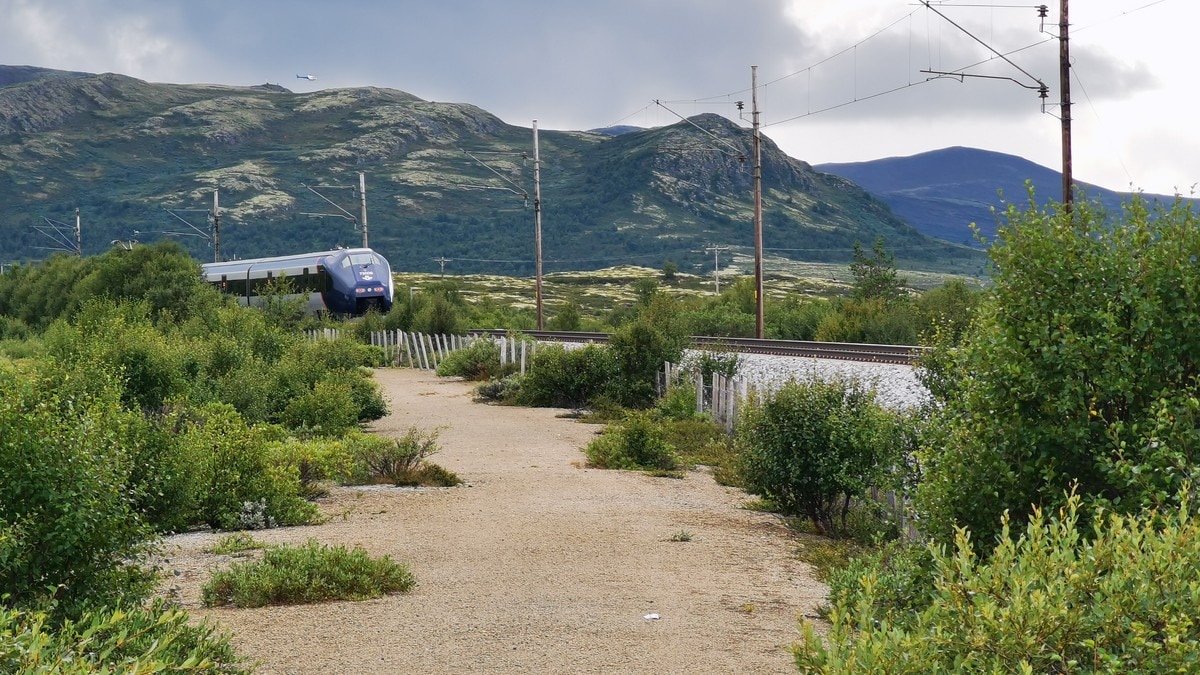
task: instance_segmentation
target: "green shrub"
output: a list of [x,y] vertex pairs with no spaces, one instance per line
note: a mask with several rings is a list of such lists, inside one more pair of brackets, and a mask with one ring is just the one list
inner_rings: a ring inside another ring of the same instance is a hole
[[358,474],[355,456],[355,449],[365,435],[360,431],[354,430],[342,438],[336,439],[322,437],[306,440],[290,438],[272,445],[270,452],[274,463],[282,473],[296,475],[299,482],[299,493],[306,498],[320,496],[326,492],[320,484],[324,482],[346,482]]
[[916,494],[924,534],[949,543],[957,526],[967,526],[981,551],[995,541],[1002,512],[1022,520],[1036,505],[1052,511],[1075,483],[1087,509],[1093,504],[1128,513],[1172,503],[1182,483],[1194,477],[1200,456],[1200,334],[1196,327],[1195,299],[1200,296],[1200,216],[1184,203],[1150,214],[1142,201],[1133,200],[1117,223],[1085,201],[1070,210],[1044,211],[1032,204],[1024,213],[1011,208],[990,253],[995,266],[994,283],[951,362],[954,377],[939,389],[950,394],[921,460],[926,477]]
[[518,401],[521,397],[521,387],[524,377],[516,374],[512,374],[502,378],[480,383],[475,389],[475,397],[477,401],[502,402]]
[[678,459],[672,446],[667,442],[665,432],[649,413],[631,412],[622,422],[608,428],[584,449],[590,466],[611,469],[672,470],[678,468]]
[[140,600],[151,587],[152,575],[133,561],[148,549],[153,533],[135,510],[135,496],[129,489],[130,459],[124,447],[124,428],[137,418],[121,407],[112,377],[101,368],[91,372],[95,382],[75,391],[59,391],[53,382],[37,375],[19,380],[6,373],[0,373],[0,597],[17,607],[34,607],[52,598],[67,617],[84,605]]
[[649,312],[644,311],[637,321],[618,328],[612,335],[608,346],[617,364],[619,378],[612,382],[607,393],[624,406],[643,407],[653,402],[655,398],[655,384],[658,374],[666,362],[679,363],[686,341],[686,336],[682,330],[669,321],[664,324],[656,323]]
[[655,404],[654,411],[662,418],[675,420],[698,419],[706,419],[708,414],[697,411],[696,400],[696,392],[694,386],[685,382],[670,385],[665,393]]
[[831,628],[823,641],[805,621],[803,642],[794,648],[796,664],[802,671],[827,673],[1034,672],[1196,672],[1200,665],[1200,623],[1195,620],[1200,591],[1194,572],[1200,564],[1200,529],[1185,495],[1176,509],[1133,516],[1105,512],[1094,516],[1088,537],[1082,535],[1077,521],[1081,498],[1071,495],[1056,516],[1049,518],[1036,508],[1023,533],[1010,532],[1008,517],[1001,520],[999,543],[983,558],[976,555],[968,532],[959,530],[953,553],[931,547],[933,586],[926,609],[898,623],[876,617],[888,598],[880,596],[881,579],[871,571],[859,578],[859,591],[842,596],[829,613]]
[[136,605],[89,610],[73,621],[56,626],[45,613],[0,608],[0,673],[60,673],[65,674],[187,672],[199,675],[235,675],[253,671],[234,650],[228,634],[219,633],[208,623],[190,624],[187,612],[167,606],[160,600],[147,607]]
[[310,539],[304,546],[275,546],[267,548],[261,560],[236,563],[229,570],[216,572],[201,590],[203,604],[207,606],[231,605],[244,608],[270,605],[315,603],[333,600],[362,600],[410,590],[416,582],[406,566],[393,562],[390,557],[373,558],[362,548],[330,547]]
[[504,377],[514,371],[515,364],[510,363],[503,367],[500,363],[500,346],[490,338],[480,338],[464,349],[453,351],[437,366],[437,375],[442,376],[458,376],[468,380],[481,381]]
[[359,444],[356,448],[356,461],[362,465],[369,482],[388,482],[398,486],[432,485],[445,486],[457,485],[461,481],[451,472],[426,462],[427,458],[438,451],[437,442],[438,430],[426,432],[412,426],[399,439],[382,439],[378,442]]
[[874,592],[870,599],[870,610],[874,619],[889,622],[894,625],[905,625],[927,607],[933,598],[934,563],[932,553],[928,547],[907,540],[895,539],[851,559],[827,572],[825,579],[830,589],[829,606],[860,607],[861,580],[868,575],[875,579]]
[[266,527],[309,524],[317,521],[319,514],[315,506],[301,498],[299,478],[294,468],[276,463],[271,446],[283,439],[280,430],[267,427],[250,427],[229,407],[216,404],[197,409],[181,428],[181,443],[193,446],[188,450],[208,460],[196,477],[201,486],[201,496],[195,521],[220,529],[254,529]]
[[526,405],[552,407],[581,407],[593,400],[610,392],[614,382],[619,378],[618,365],[611,350],[605,346],[590,344],[581,348],[568,350],[560,345],[541,345],[530,361],[528,371],[522,380],[518,402]]
[[355,401],[351,387],[344,374],[331,373],[313,385],[312,389],[299,394],[288,402],[280,416],[280,423],[291,429],[303,429],[313,433],[330,436],[337,436],[356,426],[359,418],[359,411]]
[[896,416],[874,402],[874,393],[853,382],[842,381],[791,383],[759,403],[746,405],[739,416],[737,436],[741,463],[740,470],[749,491],[772,500],[784,514],[808,517],[820,532],[832,535],[846,532],[848,511],[853,500],[862,498],[870,487],[884,485],[894,464],[902,458],[906,441]]

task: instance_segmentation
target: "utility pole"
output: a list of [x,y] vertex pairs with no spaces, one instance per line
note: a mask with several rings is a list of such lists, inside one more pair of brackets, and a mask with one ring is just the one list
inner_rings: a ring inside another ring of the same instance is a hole
[[540,176],[540,163],[537,120],[532,121],[534,172],[534,198],[533,202],[535,225],[535,267],[536,277],[535,284],[536,326],[537,330],[544,330],[543,311],[542,278],[542,244],[541,221]]
[[362,248],[368,248],[368,235],[367,212],[365,189],[365,172],[359,172],[359,187],[361,207]]
[[729,246],[718,246],[714,245],[705,248],[705,253],[712,252],[714,256],[714,269],[715,291],[718,296],[720,295],[719,274],[719,256],[722,251],[728,250]]
[[218,193],[218,189],[214,189],[213,196],[212,225],[212,238],[214,253],[214,262],[220,262],[219,243],[219,216]]
[[82,258],[81,219],[79,207],[76,207],[75,212],[76,219],[75,228],[76,250],[78,256]]
[[441,278],[444,278],[444,271],[445,263],[452,262],[452,260],[441,256],[432,260],[438,262],[440,266],[440,274]]
[[1070,213],[1073,207],[1073,189],[1072,166],[1071,113],[1070,82],[1068,0],[1060,0],[1059,38],[1060,42],[1060,99],[1062,134],[1062,179],[1063,205],[1066,212]]
[[752,64],[752,119],[754,163],[753,172],[754,198],[755,263],[756,339],[764,339],[763,238],[762,229],[762,192],[761,188],[762,174],[761,144],[759,111],[757,101],[757,66]]

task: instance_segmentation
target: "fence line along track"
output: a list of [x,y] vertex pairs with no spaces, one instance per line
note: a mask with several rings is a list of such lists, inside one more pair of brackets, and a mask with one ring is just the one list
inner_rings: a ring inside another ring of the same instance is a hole
[[[866,362],[912,365],[927,348],[916,346],[759,339],[693,336],[688,339],[695,348],[718,348],[743,353],[835,359]],[[541,341],[578,342],[607,342],[611,334],[605,333],[527,330],[519,332]],[[471,330],[472,333],[502,336],[510,332],[502,329]]]

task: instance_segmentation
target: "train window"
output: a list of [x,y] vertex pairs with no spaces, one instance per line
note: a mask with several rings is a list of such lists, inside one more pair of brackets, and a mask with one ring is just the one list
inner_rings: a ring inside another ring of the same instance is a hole
[[354,264],[358,265],[379,264],[378,259],[372,254],[354,254],[349,257]]
[[350,257],[348,256],[344,258],[343,258],[341,262],[341,266],[342,268],[346,268],[350,267],[351,263]]

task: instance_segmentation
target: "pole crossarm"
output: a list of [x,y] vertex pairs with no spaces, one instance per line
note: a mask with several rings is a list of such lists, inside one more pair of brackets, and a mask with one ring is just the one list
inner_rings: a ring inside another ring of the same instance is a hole
[[1034,76],[1010,59],[1004,54],[995,49],[963,27],[938,10],[927,0],[920,0],[921,4],[932,11],[959,30],[981,45],[991,53],[1001,59],[1033,81],[1037,83],[1038,86],[1020,85],[1027,88],[1039,90],[1049,90],[1041,79]]
[[212,215],[208,209],[176,209],[164,208],[165,211],[178,220],[192,229],[195,233],[190,233],[162,232],[166,234],[185,236],[196,236],[207,239],[211,242],[211,234],[197,227],[192,223],[178,214],[181,213],[198,212]]

